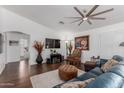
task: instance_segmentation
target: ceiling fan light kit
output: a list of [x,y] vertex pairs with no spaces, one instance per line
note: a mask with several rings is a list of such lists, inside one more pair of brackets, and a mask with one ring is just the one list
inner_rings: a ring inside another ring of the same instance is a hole
[[[109,12],[115,10],[113,8],[103,11],[93,14],[93,13],[99,6],[100,5],[95,5],[86,15],[82,14],[84,13],[80,11],[77,7],[73,7],[78,13],[80,16],[81,17],[77,16],[79,17],[67,17],[65,18],[77,19],[70,23],[80,22],[79,23],[78,25],[80,26],[83,22],[87,21],[85,22],[89,22],[87,23],[91,25],[93,23],[89,20],[104,20],[107,18],[100,17],[96,17],[96,16]],[[86,11],[86,10],[85,9],[85,11]]]
[[84,21],[88,20],[87,16],[86,18],[85,16],[82,20]]

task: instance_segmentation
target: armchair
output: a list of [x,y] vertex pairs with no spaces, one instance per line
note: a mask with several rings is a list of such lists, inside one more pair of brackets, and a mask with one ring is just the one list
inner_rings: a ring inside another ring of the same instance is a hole
[[75,49],[72,54],[68,56],[66,60],[67,64],[73,65],[77,65],[75,66],[80,65],[81,61],[81,50],[79,49]]

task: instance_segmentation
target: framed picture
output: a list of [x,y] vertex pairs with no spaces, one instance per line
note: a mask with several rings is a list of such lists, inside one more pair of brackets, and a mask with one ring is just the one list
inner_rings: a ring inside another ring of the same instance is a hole
[[11,40],[9,42],[10,47],[11,46],[18,46],[19,45],[19,41]]
[[85,36],[75,37],[75,48],[78,48],[82,50],[89,50],[89,35]]

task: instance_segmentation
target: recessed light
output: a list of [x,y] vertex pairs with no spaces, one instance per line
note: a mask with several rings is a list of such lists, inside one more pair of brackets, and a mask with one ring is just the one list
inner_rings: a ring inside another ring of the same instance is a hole
[[59,24],[64,24],[64,22],[63,21],[59,21]]

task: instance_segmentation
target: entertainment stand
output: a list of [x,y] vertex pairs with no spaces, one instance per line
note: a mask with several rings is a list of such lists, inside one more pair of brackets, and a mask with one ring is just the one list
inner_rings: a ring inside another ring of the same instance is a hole
[[58,63],[62,62],[62,55],[60,54],[50,54],[50,63],[54,64],[52,63]]

